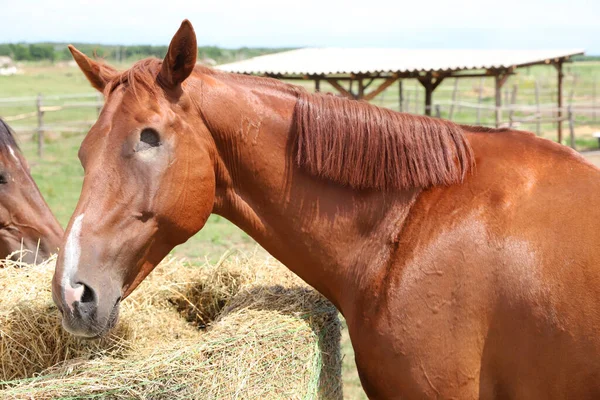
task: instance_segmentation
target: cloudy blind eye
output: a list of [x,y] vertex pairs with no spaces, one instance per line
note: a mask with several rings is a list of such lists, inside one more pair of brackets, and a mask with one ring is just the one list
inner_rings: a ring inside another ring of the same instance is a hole
[[140,140],[136,148],[136,151],[142,151],[159,146],[161,144],[159,135],[156,130],[149,128],[145,128],[140,134]]

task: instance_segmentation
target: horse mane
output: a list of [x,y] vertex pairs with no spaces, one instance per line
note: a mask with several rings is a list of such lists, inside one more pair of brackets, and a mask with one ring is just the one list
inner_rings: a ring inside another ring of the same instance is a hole
[[4,120],[0,118],[0,151],[4,154],[8,154],[9,151],[8,148],[11,147],[20,153],[20,149],[18,144],[16,141],[14,133],[10,127]]
[[[195,72],[213,75],[229,80],[260,85],[286,91],[297,97],[293,118],[296,144],[296,163],[311,174],[357,189],[400,190],[461,183],[474,164],[473,152],[460,126],[450,121],[396,112],[361,102],[318,93],[313,95],[301,88],[276,80],[229,73],[197,65]],[[100,65],[101,73],[110,78],[105,90],[106,98],[120,85],[127,84],[136,95],[141,88],[155,96],[160,87],[157,78],[163,61],[152,57],[136,62],[130,69],[120,73],[105,64]]]
[[310,173],[357,189],[400,190],[412,188],[423,188],[439,185],[449,185],[462,182],[470,168],[474,167],[474,154],[460,127],[450,121],[396,112],[362,102],[321,94],[310,94],[300,90],[294,112],[297,146],[296,163]]
[[487,127],[478,125],[460,124],[460,126],[463,130],[467,132],[478,133],[498,133],[509,132],[513,130],[512,128],[502,127],[498,128],[492,127]]
[[396,112],[366,103],[321,93],[311,94],[304,89],[275,79],[228,73],[206,68],[201,72],[216,75],[225,79],[285,91],[297,97],[293,116],[297,165],[312,174],[356,189],[401,190],[418,187],[422,188],[439,185],[449,185],[462,182],[468,172],[474,165],[474,155],[461,127],[450,121]]
[[137,62],[125,71],[119,72],[103,62],[98,62],[99,71],[100,75],[105,77],[108,82],[104,89],[104,95],[107,99],[113,91],[118,87],[122,85],[128,85],[137,99],[140,88],[146,91],[153,96],[157,96],[157,77],[162,65],[162,60],[155,58],[147,58]]

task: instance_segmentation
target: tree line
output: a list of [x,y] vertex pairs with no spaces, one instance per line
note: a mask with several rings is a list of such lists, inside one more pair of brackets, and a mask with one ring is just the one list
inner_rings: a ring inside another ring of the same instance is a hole
[[[95,55],[109,61],[120,62],[133,61],[148,57],[164,58],[169,46],[135,45],[127,46],[74,43],[77,48],[89,56]],[[71,55],[65,43],[0,43],[0,56],[8,56],[17,61],[62,61],[71,60]],[[228,49],[215,46],[200,46],[198,50],[199,59],[211,59],[219,63],[231,62],[261,55],[287,50],[289,49],[255,48],[244,47],[236,49]]]
[[[80,43],[74,43],[77,48],[89,56],[95,55],[108,61],[119,62],[135,61],[147,57],[154,57],[163,58],[167,52],[168,46],[137,45],[126,46],[118,45],[107,45]],[[65,43],[0,43],[0,56],[8,56],[17,61],[64,61],[71,60],[71,55]],[[244,47],[236,49],[228,49],[215,46],[200,46],[198,50],[199,59],[211,59],[219,63],[231,62],[266,54],[288,50],[290,48],[250,48]],[[600,60],[600,56],[586,56],[574,56],[573,61],[585,61]]]

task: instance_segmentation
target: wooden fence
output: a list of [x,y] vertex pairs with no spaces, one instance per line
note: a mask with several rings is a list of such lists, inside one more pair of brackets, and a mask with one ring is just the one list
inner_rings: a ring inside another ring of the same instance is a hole
[[[496,107],[463,103],[455,103],[449,102],[445,104],[449,107],[449,114],[452,115],[452,109],[459,105],[466,108],[470,107],[478,110],[477,115],[480,115],[479,111],[483,109],[489,111],[500,112],[501,114],[508,113],[508,121],[500,123],[500,128],[520,128],[525,124],[536,124],[536,134],[540,137],[542,124],[556,124],[562,122],[568,123],[569,135],[569,146],[576,150],[575,133],[575,110],[579,113],[586,113],[584,112],[594,113],[600,109],[590,109],[574,108],[570,106],[562,109],[547,107],[544,109],[537,107],[511,105],[506,107]],[[442,118],[441,103],[434,104],[435,116],[438,118]],[[529,112],[531,114],[517,119],[513,114],[518,111],[521,114]],[[479,126],[479,120],[474,124]],[[554,115],[552,116],[543,114],[545,113]]]
[[[11,124],[18,134],[29,133],[37,140],[38,154],[42,158],[44,147],[44,137],[46,132],[54,131],[63,133],[70,132],[81,132],[86,130],[94,123],[102,108],[104,100],[101,94],[80,94],[53,96],[44,96],[40,94],[35,97],[24,97],[4,98],[0,99],[0,111],[7,109],[13,109],[32,108],[32,111],[22,112],[10,115],[0,115],[7,123]],[[54,123],[48,123],[47,118],[49,114],[75,109],[94,109],[93,118],[84,119],[60,118]],[[18,124],[22,121],[28,122],[28,125]]]
[[[556,139],[559,124],[570,133],[565,143],[575,148],[575,137],[577,132],[577,142],[586,148],[598,145],[593,133],[600,132],[600,102],[597,98],[597,77],[587,76],[569,75],[563,90],[564,107],[557,108],[558,91],[553,82],[527,77],[520,79],[517,75],[513,79],[514,84],[507,86],[501,93],[502,103],[501,107],[496,107],[493,86],[490,86],[490,81],[483,78],[467,80],[450,80],[436,89],[433,95],[432,108],[432,115],[452,120],[459,123],[475,125],[496,126],[496,115],[498,115],[499,126],[511,127],[533,131],[538,135]],[[420,114],[424,114],[424,99],[423,88],[417,83],[408,81],[398,87],[400,93],[387,91],[373,101],[377,104],[400,111]]]
[[[468,124],[491,126],[496,114],[501,115],[501,126],[530,129],[541,136],[551,123],[553,128],[559,123],[563,123],[569,132],[568,144],[575,149],[575,128],[577,123],[593,123],[600,112],[600,102],[596,102],[595,96],[596,92],[595,85],[587,93],[574,81],[566,97],[567,107],[558,110],[554,101],[556,93],[550,89],[546,89],[536,81],[533,89],[524,89],[515,84],[503,93],[503,104],[500,108],[490,103],[488,90],[481,79],[478,86],[473,85],[468,92],[460,88],[457,79],[454,84],[438,88],[434,94],[433,115]],[[103,98],[99,93],[52,96],[39,96],[10,98],[0,98],[0,117],[7,121],[25,141],[27,133],[36,142],[39,156],[43,156],[45,135],[50,132],[73,133],[86,132],[95,121],[103,105]],[[392,89],[384,92],[372,101],[376,104],[405,112],[420,114],[424,113],[424,100],[422,88],[405,86],[399,97],[397,91]]]

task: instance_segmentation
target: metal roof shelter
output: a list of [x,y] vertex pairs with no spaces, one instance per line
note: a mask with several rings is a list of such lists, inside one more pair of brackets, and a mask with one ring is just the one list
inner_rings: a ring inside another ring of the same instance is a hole
[[[496,125],[500,123],[500,108],[502,104],[501,89],[507,79],[517,68],[543,64],[554,65],[557,69],[559,121],[561,119],[563,102],[562,93],[562,83],[563,79],[562,64],[575,55],[581,55],[585,52],[580,49],[538,50],[487,50],[411,49],[345,48],[306,48],[261,56],[233,63],[217,66],[221,70],[238,73],[266,76],[281,79],[291,79],[314,80],[316,92],[320,87],[320,81],[326,81],[345,97],[370,101],[398,80],[402,83],[402,79],[413,78],[418,80],[425,88],[425,113],[431,115],[432,95],[437,86],[446,78],[495,77]],[[558,122],[558,140],[562,141],[562,121]],[[367,90],[376,79],[384,81],[368,92]],[[358,88],[353,92],[352,85],[355,80]],[[342,82],[349,82],[349,88],[343,87]]]

